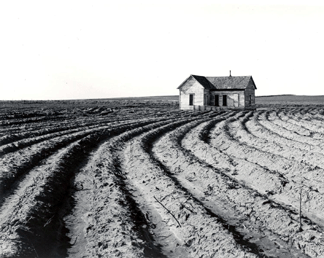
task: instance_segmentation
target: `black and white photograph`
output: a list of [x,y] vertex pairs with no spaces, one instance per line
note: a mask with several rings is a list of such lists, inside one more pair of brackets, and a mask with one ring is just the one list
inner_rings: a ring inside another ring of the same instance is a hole
[[68,0],[62,1],[15,0],[0,2],[0,258],[265,258],[324,258],[324,2],[313,0],[240,0],[136,0]]

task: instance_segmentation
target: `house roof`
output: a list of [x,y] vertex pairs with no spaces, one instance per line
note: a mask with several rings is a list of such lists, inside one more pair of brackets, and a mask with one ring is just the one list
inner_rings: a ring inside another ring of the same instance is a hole
[[204,88],[209,89],[214,89],[214,85],[205,77],[204,76],[192,75],[192,77],[196,79],[203,87],[204,85]]
[[234,89],[243,90],[247,88],[251,80],[256,90],[256,88],[255,84],[252,77],[253,76],[235,76],[213,77],[208,77],[195,75],[191,75],[188,79],[179,86],[178,89],[182,87],[187,81],[189,78],[193,78],[201,84],[205,89],[216,90],[221,90]]

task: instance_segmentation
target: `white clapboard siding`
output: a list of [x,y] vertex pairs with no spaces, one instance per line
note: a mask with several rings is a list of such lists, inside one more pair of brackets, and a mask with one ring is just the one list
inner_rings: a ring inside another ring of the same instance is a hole
[[[208,107],[219,109],[255,109],[255,91],[256,87],[252,76],[207,77],[195,75],[191,75],[178,87],[179,91],[179,97],[180,109],[185,110],[208,110]],[[193,95],[193,103],[190,103],[190,96]],[[219,100],[216,104],[215,96]]]
[[[192,86],[188,88],[186,87],[180,89],[180,109],[185,110],[191,110],[193,109],[193,105],[204,105],[204,89],[202,85],[195,81],[193,81],[191,85]],[[189,96],[190,94],[194,94],[194,101],[192,106],[189,105]]]

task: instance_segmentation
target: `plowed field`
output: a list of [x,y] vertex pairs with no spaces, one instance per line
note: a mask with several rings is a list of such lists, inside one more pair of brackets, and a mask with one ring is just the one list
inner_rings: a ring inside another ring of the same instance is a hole
[[117,108],[94,104],[86,106],[79,103],[69,107],[24,105],[5,106],[0,111],[0,257],[234,257],[324,257],[324,109],[320,107],[266,108],[255,111],[218,111],[198,112],[180,111],[175,104],[148,103],[141,105],[125,105]]

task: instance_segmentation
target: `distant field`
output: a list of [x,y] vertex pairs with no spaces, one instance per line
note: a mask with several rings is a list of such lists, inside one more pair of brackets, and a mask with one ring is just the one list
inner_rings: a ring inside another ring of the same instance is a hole
[[[105,107],[116,108],[125,107],[129,108],[140,107],[147,107],[152,105],[156,107],[168,107],[172,109],[178,108],[178,103],[179,95],[170,95],[168,96],[157,96],[139,97],[117,98],[93,99],[60,100],[26,100],[4,101],[0,101],[0,108],[2,111],[15,109],[36,108],[44,108],[42,107],[51,108],[79,108],[80,106],[85,107]],[[256,103],[258,108],[281,106],[298,106],[305,105],[309,106],[314,105],[319,106],[324,105],[324,95],[318,96],[288,95],[274,95],[270,96],[256,96]]]
[[305,105],[324,105],[324,95],[316,96],[293,95],[274,95],[272,96],[257,96],[256,98],[256,102],[257,106],[280,105],[292,105],[296,106]]
[[178,96],[153,96],[149,97],[140,97],[118,98],[94,99],[56,100],[16,100],[0,101],[0,108],[3,112],[15,110],[21,110],[34,108],[39,109],[45,108],[48,109],[71,109],[90,108],[101,108],[99,107],[108,108],[138,108],[142,107],[144,108],[149,106],[170,108],[172,109],[178,107]]

